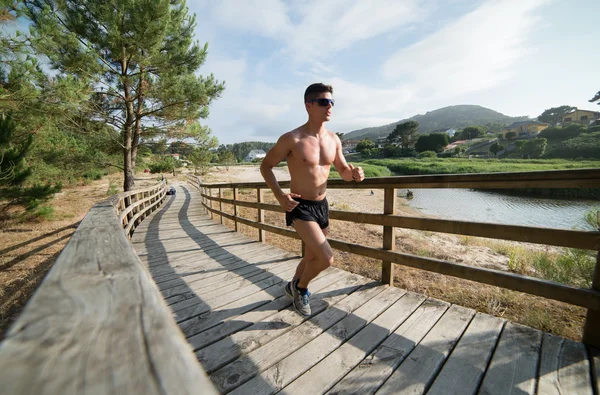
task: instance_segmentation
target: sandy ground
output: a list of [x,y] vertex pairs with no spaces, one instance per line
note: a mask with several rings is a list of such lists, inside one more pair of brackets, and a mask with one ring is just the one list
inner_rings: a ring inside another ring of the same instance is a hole
[[[450,261],[499,270],[507,270],[508,257],[498,253],[487,247],[474,245],[464,246],[469,243],[465,238],[455,235],[420,231],[416,230],[397,228],[396,233],[396,241],[398,249],[404,246],[405,251],[422,255],[428,250],[435,250],[443,253],[438,255]],[[360,212],[375,213],[383,213],[384,201],[384,195],[383,190],[374,190],[374,195],[370,195],[371,189],[330,189],[326,192],[331,209]],[[208,176],[207,181],[216,182],[259,182],[264,181],[257,166],[234,166],[227,170],[223,167],[218,167]],[[409,206],[404,198],[398,197],[397,202],[397,215],[431,217]],[[284,167],[278,167],[273,170],[279,181],[286,181],[290,179],[288,170]],[[362,225],[372,234],[381,236],[383,231],[381,226],[373,225]]]

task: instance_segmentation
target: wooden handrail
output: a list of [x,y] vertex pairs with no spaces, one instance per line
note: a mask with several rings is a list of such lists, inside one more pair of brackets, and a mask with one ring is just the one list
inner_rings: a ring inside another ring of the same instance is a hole
[[[347,182],[340,179],[329,179],[326,187],[333,189],[359,189],[394,188],[398,189],[415,188],[470,188],[493,189],[516,188],[598,188],[600,184],[600,169],[581,169],[577,170],[562,170],[502,173],[451,174],[445,175],[415,175],[369,178],[361,182]],[[254,189],[259,188],[268,189],[266,182],[236,182],[234,183],[201,183],[204,188],[241,188]],[[290,181],[280,181],[279,185],[283,188],[289,188]]]
[[143,189],[125,192],[116,195],[115,206],[116,212],[127,236],[131,238],[134,230],[144,218],[159,207],[165,199],[166,195],[166,180],[163,180],[151,187]]
[[[330,214],[330,219],[340,220],[352,222],[438,232],[524,242],[582,249],[595,250],[600,249],[600,232],[513,225],[494,224],[479,222],[437,219],[418,217],[344,211],[331,209]],[[286,212],[281,206],[273,204],[239,201],[235,202],[239,206],[277,212]],[[217,198],[202,194],[204,198],[221,203],[233,204],[233,199]]]
[[[70,394],[89,393],[107,395],[120,393],[143,394],[216,394],[215,390],[173,318],[171,312],[150,273],[136,254],[123,228],[118,213],[126,199],[150,193],[156,187],[114,196],[93,206],[78,227],[39,287],[0,345],[0,392],[8,394]],[[152,207],[146,206],[136,214],[139,218]],[[164,189],[164,182],[158,187]]]
[[[382,260],[382,282],[393,284],[393,263],[399,264],[540,296],[588,308],[583,342],[600,348],[600,252],[599,253],[591,289],[582,289],[522,275],[468,266],[440,260],[420,257],[394,251],[394,228],[405,228],[567,247],[592,250],[600,250],[600,231],[585,231],[436,219],[394,215],[396,188],[479,188],[483,189],[512,188],[600,188],[600,169],[582,169],[528,172],[409,176],[370,178],[360,183],[348,182],[337,179],[328,180],[328,189],[385,189],[384,214],[330,210],[330,219],[384,226],[384,241],[381,249],[348,243],[328,238],[332,248]],[[232,215],[222,212],[222,203],[257,209],[260,214],[263,210],[285,212],[279,205],[262,203],[262,197],[255,202],[239,201],[235,195],[233,199],[222,198],[222,188],[245,189],[256,189],[261,197],[260,190],[269,188],[264,182],[204,183],[197,177],[188,176],[188,180],[200,191],[204,208],[209,212],[234,221],[237,230],[237,222],[265,231],[300,239],[294,231],[265,224],[259,213],[259,221],[254,221],[238,216],[236,212]],[[219,188],[219,197],[214,197],[209,191],[213,188]],[[219,211],[212,208],[212,201],[219,202]],[[278,182],[284,188],[289,187],[289,181]]]

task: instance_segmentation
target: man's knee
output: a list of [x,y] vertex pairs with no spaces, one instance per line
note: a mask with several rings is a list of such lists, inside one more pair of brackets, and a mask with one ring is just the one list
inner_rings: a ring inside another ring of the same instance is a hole
[[329,255],[329,254],[320,259],[319,262],[321,271],[322,270],[324,270],[333,265],[334,259],[333,255]]

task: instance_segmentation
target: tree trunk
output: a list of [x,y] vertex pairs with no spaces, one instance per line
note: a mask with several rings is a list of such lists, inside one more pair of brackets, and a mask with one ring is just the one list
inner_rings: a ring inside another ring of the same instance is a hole
[[122,60],[121,60],[123,84],[125,102],[126,118],[123,133],[124,159],[124,183],[123,187],[125,192],[132,190],[134,186],[135,164],[135,160],[133,147],[134,119],[135,112],[131,95],[130,82],[128,81],[127,72],[128,65],[126,59],[127,59],[125,47],[122,51]]
[[124,180],[123,189],[125,192],[129,191],[133,189],[134,185],[135,166],[132,160],[132,153],[130,147],[126,147],[124,150]]

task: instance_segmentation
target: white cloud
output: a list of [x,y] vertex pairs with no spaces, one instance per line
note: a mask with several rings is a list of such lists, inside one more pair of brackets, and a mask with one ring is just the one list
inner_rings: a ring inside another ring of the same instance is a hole
[[383,64],[382,73],[389,81],[409,81],[417,85],[427,93],[430,98],[437,99],[456,96],[466,93],[486,89],[500,84],[513,76],[512,67],[535,50],[529,46],[527,39],[539,20],[532,12],[546,2],[543,0],[507,0],[489,2],[423,40],[394,54]]
[[280,0],[221,0],[213,3],[213,15],[220,24],[227,27],[235,29],[243,30],[269,37],[278,37],[283,34],[289,34],[292,27],[288,15],[288,11],[286,5]]
[[287,46],[286,51],[291,52],[297,60],[329,57],[357,42],[399,29],[403,26],[422,19],[427,15],[430,8],[428,2],[416,0],[397,1],[393,0],[380,0],[375,3],[370,0],[359,0],[353,1],[341,0],[315,1],[303,3],[301,8],[296,10],[302,14],[302,21],[295,26],[291,36],[287,37]]

